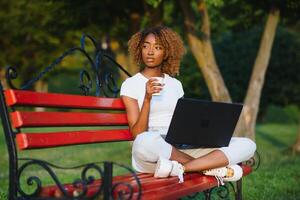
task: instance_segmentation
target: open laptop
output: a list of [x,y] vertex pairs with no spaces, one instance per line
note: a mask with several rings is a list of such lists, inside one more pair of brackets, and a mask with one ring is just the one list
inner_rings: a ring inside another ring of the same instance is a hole
[[211,148],[228,146],[241,112],[243,105],[234,103],[226,103],[206,101],[196,99],[184,98],[180,98],[177,103],[171,122],[167,135],[165,139],[167,142],[180,149],[199,148]]

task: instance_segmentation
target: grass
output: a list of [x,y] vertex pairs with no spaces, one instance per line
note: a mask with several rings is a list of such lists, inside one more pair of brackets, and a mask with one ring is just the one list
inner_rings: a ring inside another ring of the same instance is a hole
[[[244,199],[248,200],[289,200],[300,199],[300,157],[290,153],[290,147],[296,139],[297,126],[284,124],[263,124],[257,126],[257,131],[256,140],[259,152],[261,156],[261,165],[259,169],[243,180],[243,193]],[[117,142],[119,143],[102,144],[84,145],[73,147],[50,149],[40,151],[34,150],[21,152],[19,156],[26,157],[32,157],[41,159],[46,158],[59,165],[65,165],[70,166],[88,162],[93,162],[97,161],[110,160],[130,166],[130,144],[127,142]],[[0,126],[0,198],[4,199],[7,191],[8,179],[8,156],[2,130]],[[62,172],[58,171],[60,177],[62,181],[70,181],[74,180],[75,172]],[[40,168],[32,168],[29,173],[41,175],[45,175]],[[125,171],[117,168],[116,175]],[[50,178],[47,183],[51,184]]]
[[257,126],[257,131],[256,140],[259,151],[261,155],[261,165],[257,172],[254,173],[245,179],[244,184],[244,191],[245,199],[265,199],[291,200],[300,199],[300,190],[299,186],[300,182],[300,157],[296,155],[292,155],[290,147],[296,141],[297,126],[295,125],[267,124]]

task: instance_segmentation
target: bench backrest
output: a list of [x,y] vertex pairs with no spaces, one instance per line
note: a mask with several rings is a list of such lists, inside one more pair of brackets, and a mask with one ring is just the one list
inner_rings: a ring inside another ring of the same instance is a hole
[[[16,136],[16,141],[17,147],[21,150],[37,148],[47,148],[52,147],[102,142],[125,141],[133,140],[131,133],[129,132],[127,119],[123,102],[120,98],[110,98],[86,96],[54,93],[44,93],[29,91],[7,89],[4,93],[7,106],[12,108],[12,112],[10,112],[11,123],[12,127],[18,130]],[[95,126],[100,127],[107,126],[103,129],[95,130],[74,130],[66,131],[44,132],[33,132],[23,131],[22,128],[33,127],[85,127]],[[50,111],[45,111],[39,112],[27,108],[37,107],[54,108]]]

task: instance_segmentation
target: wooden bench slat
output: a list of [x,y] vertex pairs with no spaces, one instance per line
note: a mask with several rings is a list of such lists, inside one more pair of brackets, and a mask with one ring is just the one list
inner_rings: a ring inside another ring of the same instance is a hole
[[72,112],[40,112],[20,111],[16,111],[11,113],[12,124],[14,128],[31,127],[51,127],[74,126],[81,126],[114,125],[128,125],[126,113],[94,113]]
[[73,131],[58,132],[44,133],[21,133],[17,134],[16,139],[18,148],[21,150],[39,148],[45,148],[61,146],[73,145],[77,144],[98,143],[102,142],[123,141],[129,141],[133,139],[131,134],[128,129],[119,129],[115,130],[95,130]]
[[[186,173],[184,176],[184,183],[180,184],[177,177],[170,177],[162,179],[162,180],[167,179],[173,179],[177,180],[177,183],[173,184],[169,183],[167,183],[163,186],[159,185],[158,187],[154,188],[147,188],[143,193],[142,198],[145,199],[158,199],[162,200],[177,199],[194,193],[203,191],[217,186],[218,184],[216,178],[212,176],[206,176],[200,173]],[[252,168],[250,166],[242,165],[243,173],[243,177],[246,176],[252,172]],[[133,199],[137,199],[137,193],[135,193]],[[155,182],[157,181],[156,179]]]
[[92,109],[103,109],[124,110],[125,108],[123,103],[120,98],[112,98],[94,97],[90,96],[72,95],[68,94],[50,93],[45,93],[29,91],[15,90],[9,89],[5,91],[6,102],[10,106],[14,106],[18,105],[23,106],[46,107],[69,108]]
[[[193,194],[194,193],[203,191],[213,187],[217,186],[217,184],[215,178],[210,176],[204,176],[198,173],[197,177],[193,177],[191,180],[186,177],[184,183],[178,183],[178,178],[176,177],[172,177],[177,180],[177,183],[171,184],[166,184],[163,186],[158,187],[151,189],[147,189],[142,195],[144,199],[157,199],[161,200],[178,199],[178,198]],[[135,197],[137,197],[137,193],[135,193]]]
[[[141,183],[142,189],[142,199],[153,200],[159,199],[162,200],[177,199],[184,196],[209,189],[218,185],[217,180],[212,176],[206,176],[200,173],[186,173],[184,176],[184,183],[178,183],[178,177],[170,177],[158,179],[153,177],[153,174],[138,173],[137,175]],[[137,199],[138,192],[138,188],[137,184],[131,174],[126,175],[113,177],[113,183],[121,182],[125,182],[133,186],[134,195],[132,199]],[[43,188],[40,195],[46,197],[61,196],[61,192],[59,190],[56,186],[48,186]],[[102,183],[101,180],[96,180],[92,185],[88,186],[88,190],[87,195],[92,196],[99,188]],[[243,176],[248,175],[252,170],[250,166],[243,165]],[[74,187],[70,184],[63,185],[68,191],[71,196],[74,191]],[[124,187],[125,195],[129,192],[128,188]],[[117,195],[118,191],[114,191],[114,198]]]

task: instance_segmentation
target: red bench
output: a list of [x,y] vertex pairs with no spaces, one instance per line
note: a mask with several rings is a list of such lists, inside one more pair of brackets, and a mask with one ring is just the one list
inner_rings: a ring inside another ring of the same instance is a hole
[[[38,187],[36,191],[28,195],[18,187],[19,179],[23,171],[30,165],[46,166],[44,168],[54,173],[49,163],[38,160],[27,160],[19,167],[18,162],[17,151],[22,151],[34,149],[53,148],[62,146],[120,141],[130,141],[133,139],[131,134],[127,127],[121,128],[112,127],[111,129],[99,130],[94,130],[43,132],[34,133],[23,131],[23,128],[30,127],[35,127],[94,126],[114,126],[121,127],[127,124],[126,114],[124,111],[124,106],[120,98],[109,98],[51,93],[42,93],[30,91],[7,89],[9,90],[3,90],[1,85],[1,117],[6,136],[10,162],[10,171],[9,198],[14,200],[18,196],[25,196],[26,198],[41,197],[49,198],[52,197],[61,197],[76,198],[85,196],[93,198],[100,195],[105,199],[115,199],[119,196],[134,199],[174,199],[204,191],[206,198],[209,198],[212,189],[218,185],[215,177],[205,176],[200,173],[186,173],[182,184],[178,183],[177,177],[172,177],[160,179],[155,179],[152,174],[145,174],[139,173],[112,177],[112,167],[113,163],[109,161],[100,164],[94,163],[85,165],[83,170],[87,170],[90,168],[101,168],[102,175],[102,179],[88,181],[83,179],[77,186],[73,184],[60,183],[56,185],[44,186]],[[38,112],[28,109],[34,107],[59,108],[66,108],[62,111],[52,111]],[[244,176],[248,175],[252,170],[251,166],[246,165],[242,165],[244,172]],[[241,181],[237,183],[236,196],[239,200],[241,197]],[[96,112],[92,111],[100,110]]]

